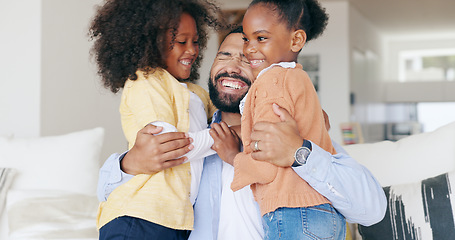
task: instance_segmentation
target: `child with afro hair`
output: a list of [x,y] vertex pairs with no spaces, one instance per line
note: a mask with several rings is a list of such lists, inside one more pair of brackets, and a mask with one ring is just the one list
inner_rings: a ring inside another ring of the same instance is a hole
[[187,132],[194,141],[190,147],[194,147],[186,156],[189,162],[152,174],[138,174],[112,192],[107,200],[100,204],[97,225],[100,230],[100,239],[187,239],[194,220],[192,205],[198,190],[204,156],[216,153],[210,148],[213,143],[207,128],[207,119],[212,116],[215,110],[207,92],[193,82],[199,77],[198,70],[202,56],[199,52],[206,47],[208,34],[207,27],[217,28],[225,26],[218,21],[219,10],[210,0],[106,0],[98,10],[90,27],[89,35],[94,41],[93,52],[104,86],[115,93],[123,88],[120,106],[122,127],[130,148],[134,145],[137,132],[149,123],[162,127],[164,132],[176,131]]

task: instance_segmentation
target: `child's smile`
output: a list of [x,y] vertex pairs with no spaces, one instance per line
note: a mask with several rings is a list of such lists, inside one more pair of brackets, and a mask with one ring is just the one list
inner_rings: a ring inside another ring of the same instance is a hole
[[249,61],[255,77],[259,74],[260,71],[274,63],[295,61],[295,52],[291,51],[292,39],[292,31],[288,29],[287,25],[281,20],[276,12],[272,10],[264,4],[258,4],[249,8],[244,17],[243,22],[244,48],[244,53]]
[[[198,36],[197,31],[195,20],[187,13],[183,13],[181,16],[179,26],[176,33],[175,40],[173,44],[173,48],[166,51],[166,59],[165,61],[167,66],[166,70],[178,80],[184,80],[189,78],[191,72],[191,68],[197,57],[199,52]],[[167,36],[167,40],[171,45],[172,36],[170,30]]]

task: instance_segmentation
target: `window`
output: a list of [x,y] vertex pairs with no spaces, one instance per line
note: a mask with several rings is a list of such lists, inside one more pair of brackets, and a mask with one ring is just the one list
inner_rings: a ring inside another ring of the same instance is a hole
[[424,81],[455,81],[455,49],[431,49],[429,50],[413,50],[400,52],[399,57],[399,82]]

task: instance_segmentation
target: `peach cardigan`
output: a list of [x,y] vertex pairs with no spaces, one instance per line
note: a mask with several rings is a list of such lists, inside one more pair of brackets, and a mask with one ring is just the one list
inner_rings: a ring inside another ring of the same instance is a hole
[[329,203],[329,201],[310,186],[289,167],[278,167],[269,163],[255,160],[251,158],[250,137],[253,125],[258,121],[277,122],[281,121],[272,109],[272,104],[276,103],[287,110],[297,122],[300,134],[303,138],[311,141],[332,154],[336,153],[332,145],[330,137],[325,127],[323,115],[318,96],[310,79],[299,63],[295,68],[272,67],[263,74],[258,77],[251,87],[246,98],[242,119],[242,126],[241,135],[244,147],[244,151],[236,156],[234,160],[234,179],[231,185],[232,190],[236,191],[250,184],[256,200],[259,205],[262,215],[282,207],[306,207]]

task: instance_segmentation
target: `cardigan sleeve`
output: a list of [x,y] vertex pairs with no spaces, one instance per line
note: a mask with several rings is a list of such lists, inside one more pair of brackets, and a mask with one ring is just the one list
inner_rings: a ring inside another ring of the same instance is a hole
[[151,85],[150,81],[145,81],[137,80],[125,86],[122,96],[122,101],[120,110],[122,121],[122,126],[126,137],[130,147],[133,147],[135,141],[137,132],[150,122],[159,121],[165,122],[175,126],[177,124],[171,104],[173,98],[159,84]]
[[245,108],[244,113],[245,119],[242,120],[242,140],[244,144],[244,152],[237,154],[234,160],[234,179],[231,185],[231,190],[236,191],[248,185],[256,183],[265,184],[272,182],[275,178],[279,167],[267,162],[254,160],[251,156],[252,150],[250,147],[251,141],[250,135],[252,127],[255,123],[263,121],[268,122],[280,122],[279,117],[273,112],[272,107],[274,102],[291,113],[292,116],[294,109],[289,99],[285,97],[288,93],[284,86],[284,78],[280,78],[272,77],[268,74],[264,74],[253,86],[248,94],[249,98],[248,107]]

